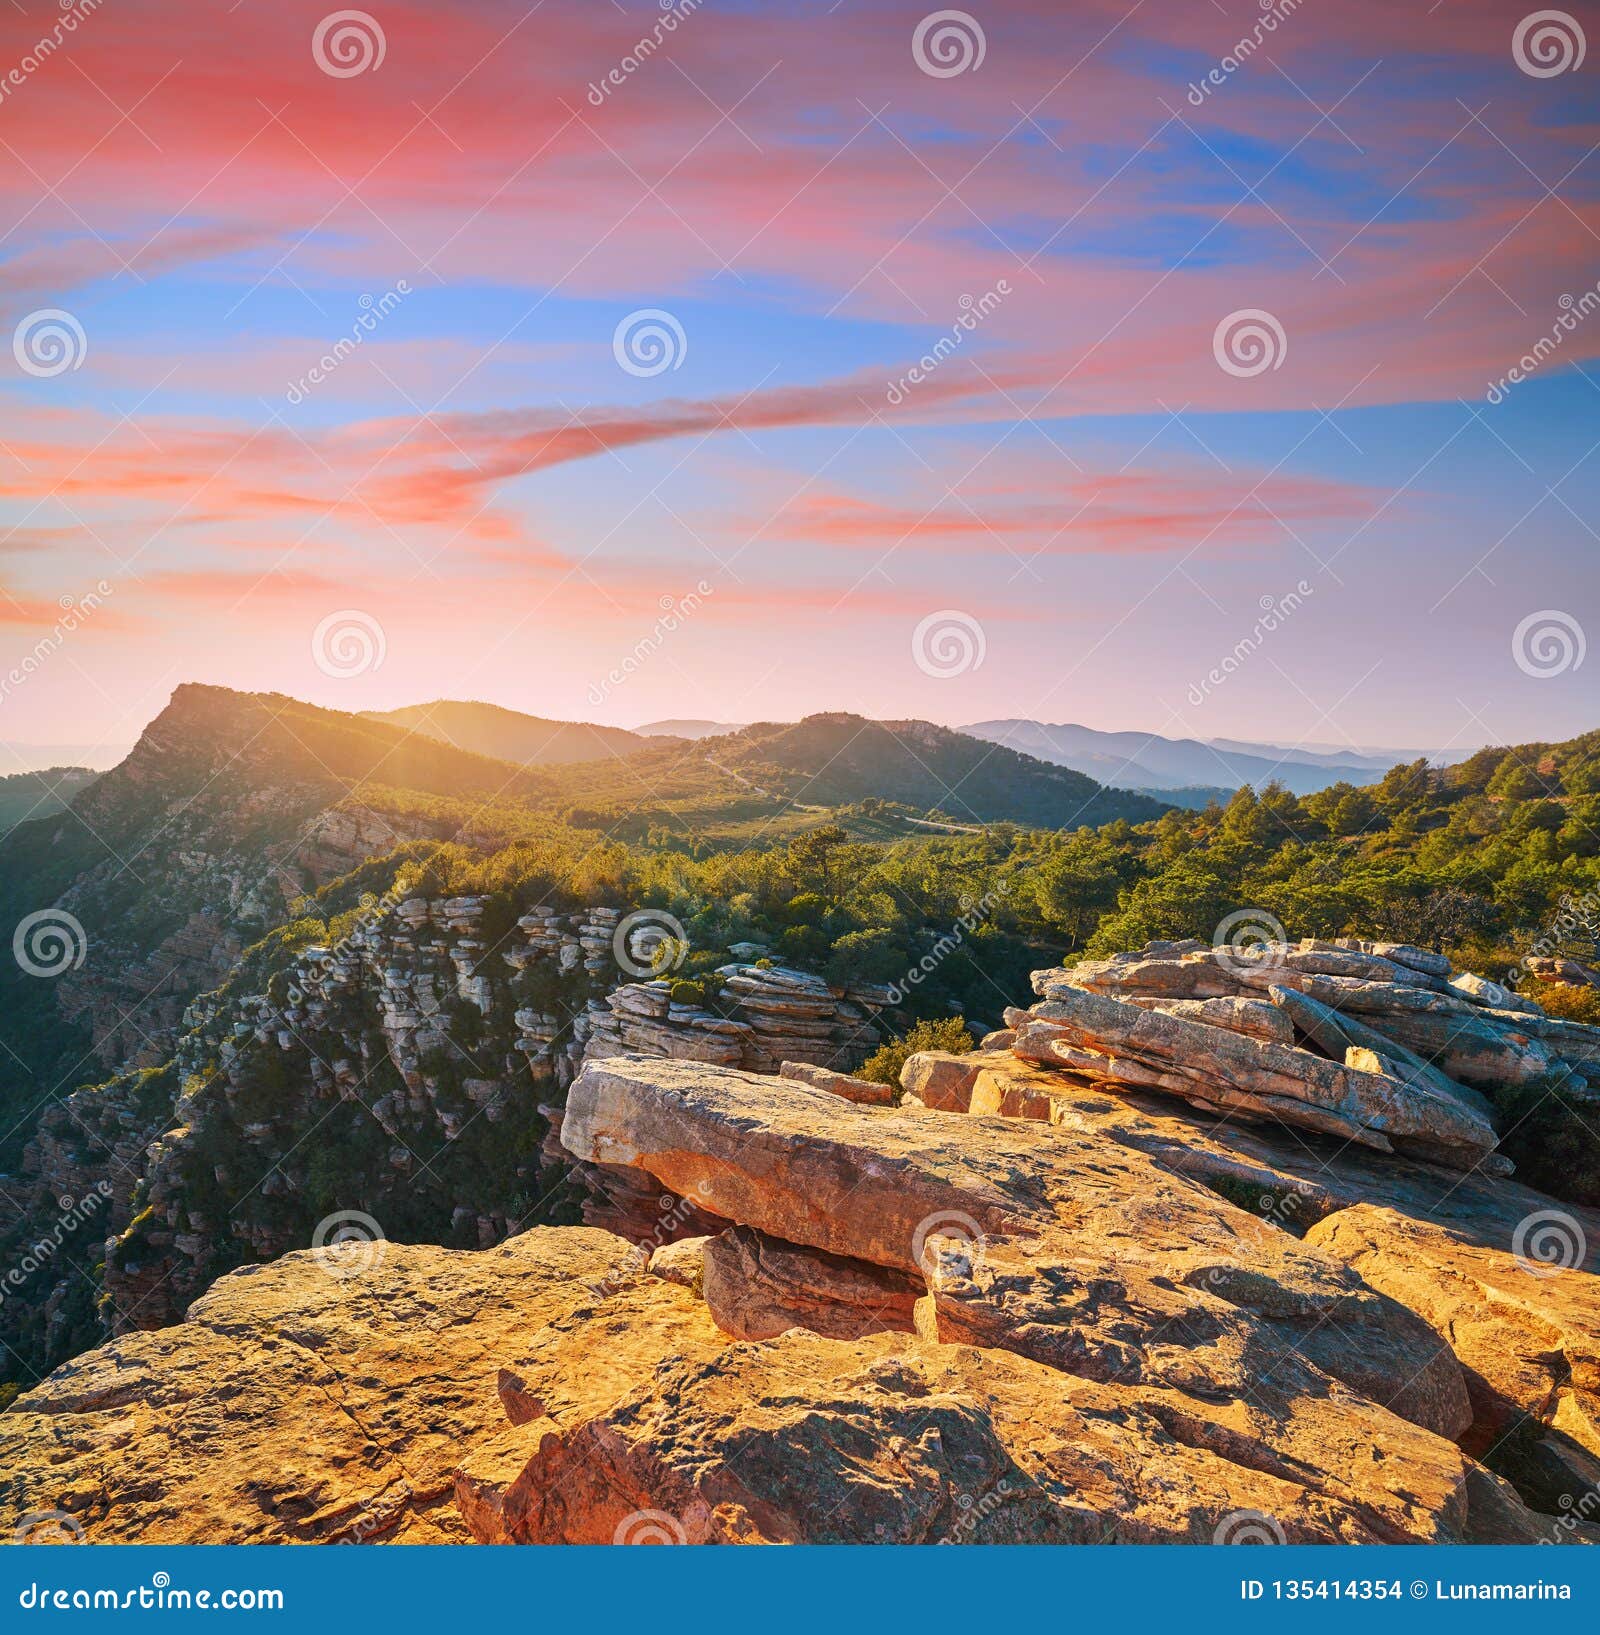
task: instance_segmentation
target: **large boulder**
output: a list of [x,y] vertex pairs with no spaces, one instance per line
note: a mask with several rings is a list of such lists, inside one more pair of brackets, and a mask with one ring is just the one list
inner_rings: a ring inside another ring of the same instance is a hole
[[463,1508],[480,1538],[531,1543],[1210,1543],[1228,1539],[1243,1522],[1262,1535],[1298,1542],[1533,1542],[1539,1528],[1504,1487],[1447,1443],[1388,1414],[1354,1432],[1373,1437],[1358,1449],[1324,1445],[1314,1417],[1287,1428],[1290,1444],[1264,1447],[1240,1408],[1238,1430],[1214,1424],[1204,1409],[1183,1399],[1068,1376],[1020,1356],[882,1334],[847,1344],[794,1330],[766,1343],[733,1345],[712,1365],[674,1358],[636,1392],[605,1413],[560,1425],[535,1425],[467,1457],[457,1480]]
[[1422,1316],[1448,1342],[1463,1366],[1474,1416],[1462,1444],[1479,1457],[1490,1457],[1546,1510],[1570,1510],[1600,1482],[1600,1242],[1591,1243],[1578,1217],[1552,1208],[1532,1212],[1497,1245],[1376,1205],[1360,1204],[1313,1225],[1306,1240],[1355,1267],[1372,1284]]
[[941,1051],[925,1051],[911,1054],[903,1064],[900,1076],[901,1089],[908,1095],[916,1097],[924,1107],[943,1112],[965,1113],[968,1109],[972,1087],[989,1052],[956,1053]]
[[845,1100],[866,1105],[890,1106],[895,1098],[892,1086],[858,1078],[806,1062],[784,1061],[779,1068],[779,1077],[824,1090]]
[[1322,1391],[1298,1370],[1319,1371],[1448,1436],[1465,1429],[1469,1416],[1464,1385],[1450,1352],[1419,1319],[1289,1236],[1138,1154],[1092,1136],[999,1119],[952,1119],[920,1108],[886,1112],[844,1106],[826,1094],[743,1073],[619,1059],[588,1064],[570,1091],[562,1139],[583,1159],[636,1164],[669,1187],[691,1189],[708,1210],[783,1240],[923,1277],[930,1288],[932,1331],[940,1337],[1012,1350],[1090,1378],[1141,1380],[1228,1396],[1266,1388],[1250,1371],[1297,1378],[1290,1395]]
[[636,1250],[619,1238],[586,1228],[540,1228],[477,1254],[394,1242],[294,1253],[268,1265],[243,1268],[219,1280],[176,1327],[125,1336],[62,1367],[0,1415],[0,1536],[9,1541],[23,1519],[56,1512],[90,1543],[464,1542],[472,1537],[454,1503],[454,1468],[473,1447],[504,1435],[509,1411],[501,1376],[516,1378],[518,1399],[562,1418],[605,1408],[649,1377],[665,1356],[714,1358],[727,1343],[695,1297],[643,1271]]
[[1324,1055],[1215,1026],[1199,1017],[1149,1009],[1063,982],[1046,981],[1047,1001],[1034,1007],[1031,1021],[1017,1031],[1015,1054],[1108,1082],[1170,1090],[1201,1106],[1265,1114],[1384,1151],[1399,1149],[1467,1168],[1479,1165],[1499,1139],[1480,1097],[1469,1093],[1451,1094],[1449,1082],[1354,1069]]

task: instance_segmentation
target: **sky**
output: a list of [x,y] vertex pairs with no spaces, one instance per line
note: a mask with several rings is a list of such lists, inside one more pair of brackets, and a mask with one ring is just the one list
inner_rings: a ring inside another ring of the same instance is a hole
[[278,691],[344,710],[473,697],[564,720],[791,719],[819,708],[959,723],[1010,716],[1184,736],[1450,749],[1567,736],[1600,723],[1600,327],[1600,11],[1449,0],[1023,0],[930,12],[921,4],[554,0],[440,5],[12,0],[0,13],[0,623],[0,741],[129,743],[183,680]]

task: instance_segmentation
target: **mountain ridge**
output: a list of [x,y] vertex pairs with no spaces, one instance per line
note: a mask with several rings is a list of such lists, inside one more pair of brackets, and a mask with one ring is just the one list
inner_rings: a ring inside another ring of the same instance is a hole
[[627,729],[536,716],[487,702],[443,699],[386,711],[362,711],[365,718],[410,730],[471,752],[522,765],[555,765],[620,756],[648,747],[645,735]]
[[1397,759],[1353,753],[1343,759],[1321,751],[1280,750],[1278,746],[1230,740],[1171,739],[1151,732],[1105,732],[1073,723],[1045,723],[1023,718],[1001,718],[964,725],[960,730],[987,742],[1003,744],[1118,786],[1155,791],[1215,786],[1238,787],[1278,782],[1297,795],[1310,794],[1339,782],[1363,785],[1376,782]]

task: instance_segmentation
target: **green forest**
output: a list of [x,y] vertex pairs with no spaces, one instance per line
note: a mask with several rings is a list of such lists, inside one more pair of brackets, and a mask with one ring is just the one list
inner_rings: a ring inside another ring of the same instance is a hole
[[[720,962],[732,942],[762,941],[776,957],[844,982],[902,983],[912,1013],[933,1017],[960,1010],[988,1024],[1028,993],[1027,974],[1041,963],[1130,948],[1156,937],[1210,937],[1225,915],[1248,906],[1275,917],[1291,937],[1353,935],[1412,942],[1448,953],[1460,965],[1497,978],[1513,977],[1528,952],[1594,958],[1600,929],[1600,732],[1565,743],[1484,750],[1458,766],[1398,765],[1371,787],[1337,785],[1299,799],[1278,786],[1244,790],[1201,811],[1170,810],[1153,821],[1047,831],[998,821],[967,832],[878,840],[856,838],[891,810],[876,799],[830,810],[812,826],[775,843],[741,846],[664,825],[640,843],[591,827],[502,812],[479,820],[504,842],[488,852],[456,843],[432,847],[424,865],[429,888],[453,894],[483,893],[502,898],[507,916],[536,902],[659,906],[683,922],[690,946],[682,975],[695,976]],[[906,984],[936,946],[937,967]]]

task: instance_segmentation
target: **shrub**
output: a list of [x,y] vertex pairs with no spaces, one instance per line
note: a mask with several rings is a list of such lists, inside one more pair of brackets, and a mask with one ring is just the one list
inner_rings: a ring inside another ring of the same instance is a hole
[[701,982],[690,980],[678,980],[673,982],[670,991],[671,1003],[684,1006],[702,1006],[706,1000],[706,988]]
[[956,1016],[934,1021],[919,1022],[902,1038],[890,1041],[875,1051],[857,1071],[855,1076],[874,1082],[898,1087],[902,1068],[908,1057],[919,1052],[936,1050],[959,1054],[969,1053],[976,1043],[963,1017]]
[[1595,1135],[1593,1107],[1580,1107],[1562,1075],[1552,1075],[1527,1085],[1502,1087],[1493,1097],[1504,1127],[1500,1149],[1515,1162],[1520,1181],[1566,1201],[1587,1206],[1600,1205],[1600,1138]]
[[1553,981],[1539,982],[1527,995],[1536,1000],[1549,1016],[1596,1026],[1600,1026],[1600,987],[1580,985]]
[[901,936],[891,929],[881,927],[847,933],[835,942],[825,973],[831,982],[842,985],[891,982],[905,974],[912,962]]
[[830,945],[826,933],[816,926],[803,925],[788,928],[781,933],[778,939],[778,947],[786,961],[806,966],[818,964],[827,957]]

